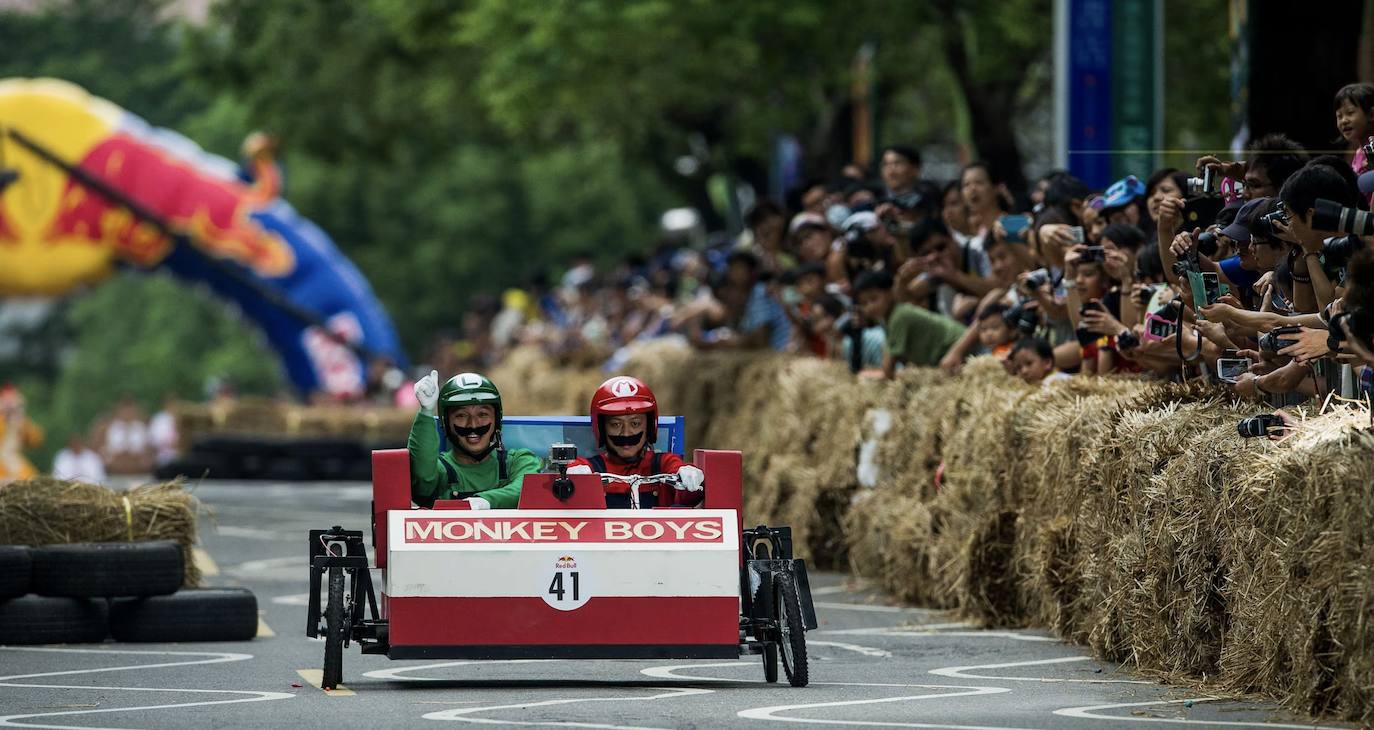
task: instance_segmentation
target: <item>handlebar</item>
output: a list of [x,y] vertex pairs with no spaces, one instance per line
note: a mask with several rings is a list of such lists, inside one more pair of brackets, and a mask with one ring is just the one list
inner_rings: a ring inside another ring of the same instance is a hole
[[641,475],[621,475],[606,473],[600,473],[596,474],[601,478],[603,484],[615,482],[625,484],[634,487],[645,485],[661,484],[676,485],[680,484],[680,479],[676,474],[668,473],[647,476]]
[[639,492],[641,486],[663,484],[671,485],[675,487],[680,485],[680,479],[676,474],[668,473],[647,476],[639,475],[621,475],[606,473],[598,473],[603,485],[610,483],[621,483],[629,486],[628,494],[631,509],[640,509]]

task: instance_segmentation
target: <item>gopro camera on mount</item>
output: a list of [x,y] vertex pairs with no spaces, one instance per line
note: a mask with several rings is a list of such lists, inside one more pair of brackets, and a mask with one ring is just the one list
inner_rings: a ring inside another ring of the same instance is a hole
[[558,476],[552,481],[552,489],[555,497],[562,501],[566,501],[571,498],[575,491],[574,483],[567,477],[567,469],[577,458],[577,450],[575,445],[567,443],[557,443],[550,446],[549,462],[558,469]]

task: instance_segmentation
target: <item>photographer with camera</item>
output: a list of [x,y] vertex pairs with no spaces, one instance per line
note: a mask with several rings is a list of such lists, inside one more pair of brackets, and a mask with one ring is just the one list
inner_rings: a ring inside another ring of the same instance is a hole
[[896,278],[903,301],[920,305],[962,322],[970,317],[980,298],[996,286],[989,278],[991,266],[984,251],[967,244],[959,245],[941,219],[927,218],[913,229],[909,238],[913,257],[896,270]]
[[1297,245],[1289,253],[1290,276],[1293,282],[1293,304],[1297,312],[1318,312],[1336,298],[1335,288],[1323,263],[1328,245],[1326,233],[1333,232],[1315,229],[1313,219],[1318,199],[1330,200],[1353,209],[1359,201],[1356,192],[1332,167],[1315,162],[1301,169],[1286,181],[1279,195],[1283,205],[1283,214],[1270,221],[1278,238]]
[[1237,193],[1236,197],[1246,200],[1251,200],[1263,197],[1276,197],[1284,182],[1307,163],[1307,153],[1301,145],[1282,134],[1268,134],[1249,143],[1246,148],[1245,160],[1226,162],[1213,155],[1201,156],[1196,162],[1197,173],[1201,176],[1210,168],[1220,179],[1219,186]]
[[957,372],[965,358],[981,346],[983,351],[995,354],[1005,354],[1006,349],[998,350],[1003,344],[1008,348],[1015,338],[992,336],[993,344],[983,341],[981,333],[986,329],[1000,326],[995,322],[988,322],[988,312],[997,309],[1005,315],[1005,326],[1020,330],[1024,335],[1032,334],[1039,328],[1041,321],[1038,304],[1028,291],[1018,286],[1021,276],[1032,266],[1034,259],[1026,243],[1011,241],[1001,219],[993,227],[993,235],[988,241],[986,250],[992,269],[992,276],[987,280],[995,287],[980,300],[974,316],[975,326],[970,328],[940,361],[940,367],[950,373]]
[[842,236],[834,240],[826,266],[828,277],[831,281],[852,280],[862,272],[882,270],[889,271],[897,270],[909,257],[908,244],[888,230],[872,210],[861,210],[846,217],[841,226]]

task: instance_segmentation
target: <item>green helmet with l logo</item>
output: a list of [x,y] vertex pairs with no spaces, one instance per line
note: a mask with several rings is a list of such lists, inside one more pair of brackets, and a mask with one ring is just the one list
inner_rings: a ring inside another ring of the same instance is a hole
[[441,387],[438,397],[438,408],[443,419],[447,424],[447,411],[452,408],[471,405],[489,405],[494,408],[496,427],[499,431],[503,412],[500,393],[492,381],[480,374],[468,372],[453,376]]

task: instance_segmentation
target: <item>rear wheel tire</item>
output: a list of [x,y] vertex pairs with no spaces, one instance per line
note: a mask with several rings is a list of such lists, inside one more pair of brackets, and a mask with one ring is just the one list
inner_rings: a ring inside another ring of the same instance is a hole
[[333,690],[342,682],[342,658],[345,628],[344,623],[344,572],[342,568],[329,568],[328,602],[325,613],[326,627],[324,664],[321,682],[321,689]]
[[778,622],[777,643],[784,671],[791,685],[795,687],[805,687],[809,681],[809,673],[807,651],[799,598],[791,574],[779,573],[774,576],[774,606]]
[[[779,676],[778,667],[779,655],[775,629],[755,629],[755,637],[762,642],[763,649],[761,653],[763,663],[765,682],[770,683],[777,683]],[[775,593],[766,585],[761,585],[754,596],[754,610],[755,616],[772,617],[775,612]]]

